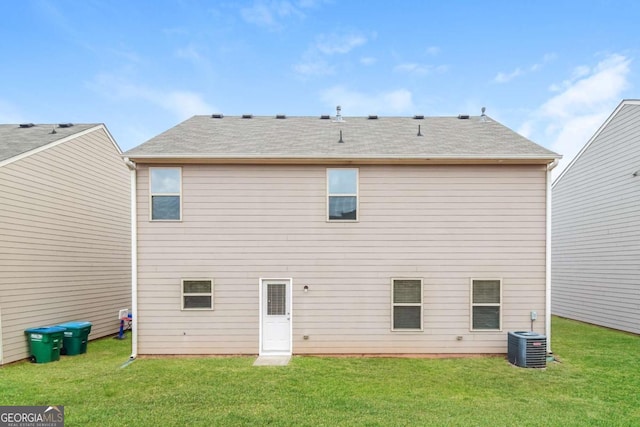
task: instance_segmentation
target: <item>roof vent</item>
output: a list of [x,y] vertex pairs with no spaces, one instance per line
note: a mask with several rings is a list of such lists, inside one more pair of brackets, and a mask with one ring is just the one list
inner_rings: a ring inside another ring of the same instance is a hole
[[414,114],[413,119],[417,119],[422,120],[424,119],[424,115],[415,115]]
[[423,136],[423,134],[421,132],[421,125],[418,125],[418,131],[417,136]]
[[465,120],[469,119],[470,116],[467,114],[459,114],[458,117],[458,119]]
[[321,114],[320,119],[324,120],[328,120],[330,119],[330,115],[322,115]]
[[244,119],[250,119],[254,116],[251,114],[243,114],[242,117]]
[[20,128],[30,128],[36,126],[32,123],[24,123],[19,125]]
[[276,119],[286,119],[286,115],[282,114],[277,114],[276,117]]
[[50,134],[57,134],[57,133],[54,126],[51,131],[51,132],[48,133]]
[[370,120],[377,120],[378,118],[378,116],[376,115],[369,115],[368,118]]
[[486,108],[487,107],[483,107],[481,108],[481,112],[480,121],[482,122],[486,122],[487,120],[487,115],[485,114]]
[[61,128],[68,128],[73,126],[73,124],[71,123],[62,123],[58,124],[58,127]]
[[344,141],[342,135],[342,130],[340,130],[340,137],[338,143],[344,143]]
[[336,108],[336,116],[334,121],[337,122],[341,122],[343,121],[341,113],[341,106],[338,105]]
[[225,116],[223,114],[219,113],[215,113],[211,115],[211,118],[220,119],[221,119]]

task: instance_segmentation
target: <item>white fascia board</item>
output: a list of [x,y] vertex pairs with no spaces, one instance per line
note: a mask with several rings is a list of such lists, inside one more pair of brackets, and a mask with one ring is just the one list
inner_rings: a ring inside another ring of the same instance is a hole
[[101,124],[97,126],[93,129],[103,129],[105,132],[108,138],[111,142],[120,156],[123,152],[109,131],[105,124]]
[[217,162],[229,161],[238,162],[275,161],[290,162],[321,163],[346,161],[353,162],[368,162],[375,161],[379,162],[390,161],[398,162],[445,161],[455,162],[492,161],[500,162],[505,161],[523,162],[536,161],[543,163],[551,163],[563,156],[557,155],[532,155],[510,156],[484,156],[446,155],[420,156],[412,157],[399,155],[357,156],[328,157],[324,156],[313,157],[309,156],[279,156],[257,155],[218,155],[196,154],[158,154],[136,155],[124,155],[130,159],[139,163],[192,161]]

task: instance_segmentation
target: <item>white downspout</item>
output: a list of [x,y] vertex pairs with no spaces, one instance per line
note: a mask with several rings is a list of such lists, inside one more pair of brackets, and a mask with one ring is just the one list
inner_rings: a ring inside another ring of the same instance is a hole
[[137,357],[138,337],[138,310],[137,289],[138,285],[137,280],[137,209],[136,205],[137,195],[137,183],[136,164],[127,158],[123,159],[130,169],[131,215],[131,264],[132,306],[131,312],[132,316],[132,351],[129,360],[133,360]]
[[556,159],[547,166],[546,179],[546,244],[545,267],[545,275],[546,287],[545,292],[546,296],[545,319],[545,333],[547,340],[547,352],[552,354],[551,345],[551,252],[552,230],[552,182],[551,171],[558,165],[558,159]]

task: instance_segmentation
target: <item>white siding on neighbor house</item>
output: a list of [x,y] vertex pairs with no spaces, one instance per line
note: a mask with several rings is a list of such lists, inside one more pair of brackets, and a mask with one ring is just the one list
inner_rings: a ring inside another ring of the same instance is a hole
[[[545,320],[545,214],[546,166],[359,166],[359,209],[357,222],[327,222],[326,217],[326,166],[317,165],[183,165],[182,222],[149,222],[148,167],[138,166],[138,344],[139,354],[256,354],[259,350],[259,278],[293,278],[293,352],[297,354],[326,353],[505,353],[507,330],[529,330],[531,309],[540,314],[534,329],[544,334]],[[503,287],[503,331],[470,332],[470,282],[470,278],[502,278]],[[423,332],[391,331],[391,278],[423,278]],[[181,278],[213,277],[215,306],[213,311],[180,311]]]
[[1,167],[0,173],[0,301],[3,353],[2,364],[28,357],[28,346],[24,332],[25,328],[53,325],[68,321],[89,321],[93,324],[90,339],[116,333],[118,329],[118,309],[131,307],[129,172],[118,151],[102,127],[91,132]]
[[640,176],[632,176],[640,167],[640,105],[623,105],[620,110],[601,131],[582,154],[555,184],[553,189],[552,254],[552,313],[569,318],[640,334]]

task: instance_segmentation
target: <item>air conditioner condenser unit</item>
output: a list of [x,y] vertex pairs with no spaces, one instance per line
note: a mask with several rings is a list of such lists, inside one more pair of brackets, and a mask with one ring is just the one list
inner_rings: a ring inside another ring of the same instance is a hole
[[508,332],[508,358],[509,362],[519,367],[534,368],[546,368],[546,341],[546,336],[534,332],[520,331]]

